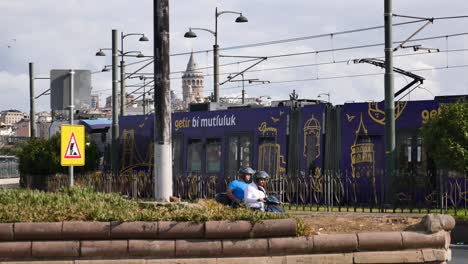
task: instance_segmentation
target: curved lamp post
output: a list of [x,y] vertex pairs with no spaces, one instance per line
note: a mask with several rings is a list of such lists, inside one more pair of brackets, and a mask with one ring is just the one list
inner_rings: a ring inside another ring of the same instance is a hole
[[214,101],[217,102],[219,101],[219,48],[217,39],[218,35],[218,17],[223,14],[235,14],[239,15],[234,22],[239,23],[244,23],[249,21],[245,16],[243,16],[241,12],[229,11],[224,11],[218,12],[217,7],[215,10],[215,31],[209,29],[203,28],[192,28],[194,27],[189,28],[189,31],[184,34],[184,38],[195,38],[197,37],[196,33],[191,30],[199,30],[206,31],[214,35],[215,39],[215,42],[213,46],[214,66],[213,78],[214,80]]
[[[123,116],[125,115],[126,96],[125,85],[125,64],[124,57],[131,53],[139,53],[133,57],[141,58],[146,57],[139,51],[131,51],[125,52],[124,49],[124,39],[129,36],[140,36],[139,41],[144,42],[149,41],[145,34],[141,33],[131,33],[125,34],[121,31],[121,35],[120,39],[121,43],[121,48],[122,49],[118,50],[118,54],[121,58],[120,65],[120,92],[121,96],[120,115]],[[112,50],[110,49],[100,49],[96,54],[96,56],[103,56],[107,55],[102,51],[105,50]]]
[[[124,52],[124,39],[129,36],[140,36],[139,41],[142,42],[146,42],[150,40],[142,33],[131,33],[125,34],[121,31],[121,51],[122,49],[121,56],[120,66],[121,90],[121,107],[120,112],[121,116],[125,115],[126,98],[125,83],[125,64],[124,57],[126,52]],[[140,52],[140,53],[136,56],[140,58],[145,56]]]

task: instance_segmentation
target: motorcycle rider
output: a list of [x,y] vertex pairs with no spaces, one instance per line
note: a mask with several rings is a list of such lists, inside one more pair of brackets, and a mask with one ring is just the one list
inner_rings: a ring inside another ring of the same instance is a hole
[[239,180],[235,180],[231,182],[228,186],[226,193],[227,197],[231,200],[231,206],[236,207],[238,207],[241,202],[243,201],[244,197],[244,192],[248,185],[251,181],[251,177],[256,172],[251,168],[246,166],[242,166],[239,170],[238,172]]
[[265,187],[267,180],[271,177],[264,171],[257,171],[253,176],[253,182],[248,185],[245,191],[244,196],[244,201],[247,207],[252,209],[257,210],[265,211],[264,203],[267,196]]

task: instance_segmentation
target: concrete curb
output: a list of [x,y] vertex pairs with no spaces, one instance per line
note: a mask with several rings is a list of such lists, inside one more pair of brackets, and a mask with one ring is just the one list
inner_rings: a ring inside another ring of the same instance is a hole
[[64,222],[34,223],[28,223],[0,224],[0,241],[34,241],[69,240],[84,240],[135,239],[209,239],[217,238],[230,239],[264,238],[273,237],[296,236],[296,219],[278,219],[276,220],[263,220],[253,224],[248,221],[210,221],[202,223],[190,222],[163,221],[157,222],[82,222],[78,221]]
[[[363,252],[345,253],[325,254],[303,255],[273,256],[249,257],[226,257],[218,258],[214,257],[208,258],[179,258],[157,259],[152,258],[138,259],[131,258],[113,259],[104,258],[100,259],[74,260],[60,260],[32,261],[27,263],[34,264],[43,264],[47,263],[58,264],[148,264],[241,264],[251,263],[262,264],[285,264],[316,263],[320,264],[331,263],[349,264],[408,263],[445,263],[451,260],[450,250],[438,249],[440,250],[426,249],[420,249],[418,250],[395,251],[389,252]],[[0,262],[0,264],[7,264],[12,262]],[[24,262],[14,262],[18,264]]]
[[[373,258],[380,259],[380,257],[372,257],[376,254],[386,254],[390,256],[394,252],[413,252],[403,254],[409,259],[414,259],[416,264],[421,259],[439,259],[441,255],[446,256],[445,252],[449,252],[449,234],[443,230],[435,234],[428,234],[405,232],[396,232],[345,234],[316,235],[308,237],[296,237],[241,239],[178,239],[156,240],[100,240],[32,241],[0,242],[0,260],[58,259],[113,259],[133,257],[138,258],[152,257],[157,259],[172,258],[213,258],[250,257],[331,254],[341,253],[348,254],[354,254],[354,262],[359,263],[368,263],[361,259]],[[399,259],[393,255],[391,259]],[[343,256],[344,260],[350,256]]]

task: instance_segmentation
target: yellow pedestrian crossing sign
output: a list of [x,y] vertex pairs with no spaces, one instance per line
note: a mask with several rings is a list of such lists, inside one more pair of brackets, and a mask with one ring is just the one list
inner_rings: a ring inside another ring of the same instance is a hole
[[85,131],[83,125],[67,125],[63,124],[65,125],[61,125],[61,166],[85,166]]

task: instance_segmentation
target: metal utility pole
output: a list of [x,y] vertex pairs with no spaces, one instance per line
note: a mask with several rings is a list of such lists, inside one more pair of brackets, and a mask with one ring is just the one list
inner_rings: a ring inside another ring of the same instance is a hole
[[[385,143],[386,165],[386,184],[387,188],[385,197],[382,197],[382,203],[384,199],[391,200],[392,194],[392,188],[390,187],[393,183],[394,178],[396,161],[395,158],[395,124],[394,87],[393,64],[392,32],[392,0],[385,0],[384,4],[385,40]],[[385,190],[381,189],[382,193]]]
[[213,64],[214,70],[214,77],[213,75],[214,83],[214,102],[219,102],[219,48],[217,39],[218,35],[218,20],[217,22],[218,15],[217,6],[215,9],[215,31],[214,35],[215,39],[215,44],[213,45],[214,65]]
[[143,78],[143,115],[146,115],[146,78]]
[[118,66],[118,34],[117,30],[113,29],[112,32],[112,129],[111,156],[111,169],[114,175],[117,176],[119,169],[119,136],[118,113],[118,74],[117,70]]
[[171,121],[170,79],[169,78],[170,68],[169,45],[169,0],[153,0],[154,34],[154,72],[155,82],[154,93],[155,115],[155,131],[154,154],[155,152],[154,169],[154,187],[154,196],[157,201],[168,202],[172,192],[172,168]]
[[[122,52],[120,64],[120,87],[121,85],[120,94],[121,92],[120,101],[120,114],[121,116],[125,116],[126,100],[126,96],[125,77],[125,63],[124,59],[123,50]],[[123,44],[123,39],[122,42]]]
[[34,85],[34,63],[30,61],[29,66],[29,75],[30,81],[29,79],[30,87],[30,138],[34,138],[36,134],[35,129],[35,104]]
[[219,47],[216,43],[214,46],[213,44],[214,62],[214,66],[213,64],[214,69],[214,73],[213,77],[214,83],[214,102],[219,102]]
[[[70,102],[69,109],[69,119],[70,125],[73,125],[74,121],[74,76],[75,72],[73,70],[69,70],[69,78],[70,84],[69,82],[70,87],[69,96],[69,104]],[[74,166],[69,166],[70,188],[74,186]]]

